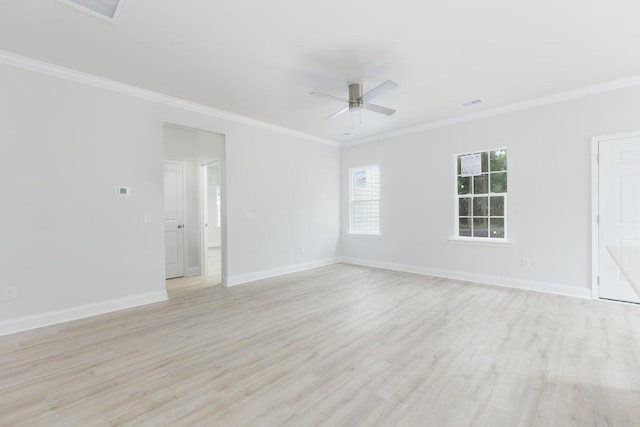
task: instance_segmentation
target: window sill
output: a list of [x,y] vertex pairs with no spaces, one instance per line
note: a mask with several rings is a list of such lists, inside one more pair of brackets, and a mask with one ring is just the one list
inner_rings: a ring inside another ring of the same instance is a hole
[[474,245],[481,246],[485,246],[508,247],[513,246],[513,242],[508,240],[484,238],[450,238],[449,243],[453,244]]
[[381,238],[382,236],[381,234],[365,233],[358,233],[348,232],[344,234],[349,237],[355,237],[374,238]]

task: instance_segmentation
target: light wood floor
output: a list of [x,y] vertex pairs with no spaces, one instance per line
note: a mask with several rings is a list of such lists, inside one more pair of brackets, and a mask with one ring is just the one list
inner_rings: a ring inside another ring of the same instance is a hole
[[0,338],[0,426],[90,426],[94,425],[169,426],[314,426],[640,426],[640,310],[638,306],[591,301],[339,264],[231,288],[217,286],[166,302]]
[[207,257],[207,265],[208,263],[207,274],[213,276],[217,279],[218,283],[221,283],[221,247],[221,246],[208,248]]
[[207,275],[203,276],[194,276],[169,279],[165,281],[168,297],[172,299],[183,297],[188,295],[195,291],[197,291],[217,285],[221,284],[221,247],[213,247],[208,249],[207,258]]

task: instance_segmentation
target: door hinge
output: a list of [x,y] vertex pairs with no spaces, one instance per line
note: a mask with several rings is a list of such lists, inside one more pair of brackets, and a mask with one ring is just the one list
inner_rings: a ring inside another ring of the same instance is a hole
[[599,215],[596,215],[596,223],[599,224]]
[[601,277],[597,276],[597,283],[599,286],[600,282],[600,278]]

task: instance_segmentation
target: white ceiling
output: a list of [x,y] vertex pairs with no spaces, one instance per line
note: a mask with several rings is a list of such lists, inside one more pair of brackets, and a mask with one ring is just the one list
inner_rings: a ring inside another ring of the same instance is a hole
[[[640,3],[636,0],[429,0],[331,0],[317,1],[283,0],[128,0],[117,25],[84,13],[55,0],[1,0],[0,5],[0,49],[149,89],[328,139],[346,141],[420,125],[613,80],[639,75]],[[390,78],[400,85],[373,102],[399,110],[391,118],[365,111],[352,129],[349,114],[328,121],[323,119],[343,106],[333,101],[307,95],[312,90],[346,98],[348,82],[362,82],[366,90]],[[460,104],[480,98],[483,103],[465,108]]]

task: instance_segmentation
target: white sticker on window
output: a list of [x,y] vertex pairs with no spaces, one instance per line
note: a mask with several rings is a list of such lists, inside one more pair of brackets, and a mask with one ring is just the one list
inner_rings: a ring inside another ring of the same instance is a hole
[[482,174],[481,156],[480,152],[476,154],[465,155],[461,157],[461,176],[464,177],[473,176],[477,176]]
[[366,176],[366,172],[365,170],[355,171],[355,185],[359,186],[363,186],[367,184]]

